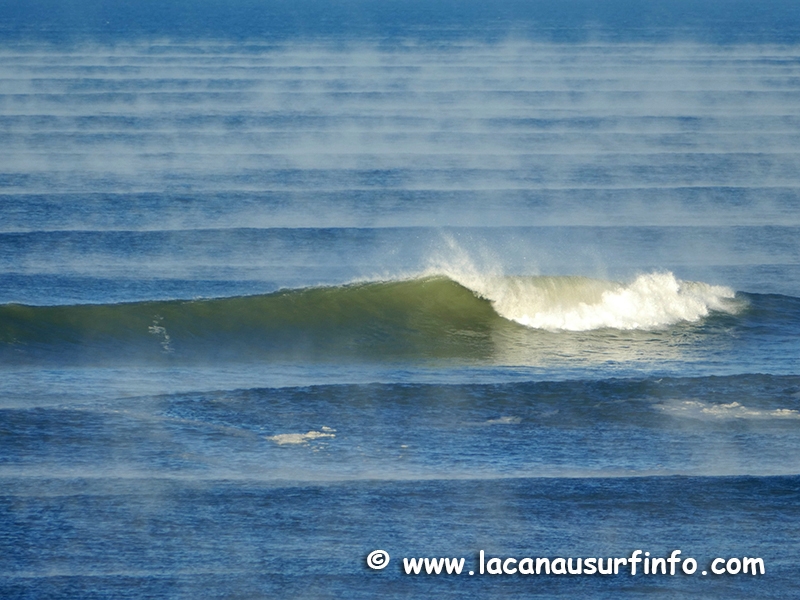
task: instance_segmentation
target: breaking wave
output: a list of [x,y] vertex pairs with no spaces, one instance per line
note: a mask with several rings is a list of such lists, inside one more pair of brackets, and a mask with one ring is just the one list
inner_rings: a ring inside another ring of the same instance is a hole
[[579,277],[508,277],[464,282],[476,293],[489,300],[500,316],[528,327],[553,331],[584,331],[607,328],[627,330],[637,329],[648,330],[657,329],[683,321],[695,322],[715,311],[735,314],[742,305],[734,301],[734,291],[726,287],[678,280],[673,273],[642,274],[629,284]]
[[289,290],[257,296],[196,300],[152,301],[109,305],[31,306],[12,304],[0,306],[0,351],[7,359],[44,351],[73,356],[108,353],[111,348],[126,355],[201,356],[212,359],[280,354],[281,358],[349,355],[484,358],[495,353],[502,340],[511,340],[516,348],[536,345],[536,331],[549,333],[603,330],[661,330],[682,322],[697,322],[714,313],[734,315],[746,304],[728,288],[679,280],[670,273],[651,273],[626,284],[580,277],[452,277],[432,275],[408,279]]

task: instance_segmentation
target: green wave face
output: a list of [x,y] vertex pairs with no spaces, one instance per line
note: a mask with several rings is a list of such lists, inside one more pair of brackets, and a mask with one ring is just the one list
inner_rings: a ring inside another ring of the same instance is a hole
[[492,331],[510,326],[493,311],[489,302],[447,278],[426,278],[417,280],[286,291],[267,295],[207,300],[48,307],[13,305],[0,306],[0,342],[6,356],[21,358],[43,352],[63,354],[65,359],[97,359],[122,354],[131,359],[165,359],[289,358],[300,355],[309,359],[348,356],[459,356],[481,358],[492,353]]
[[629,285],[573,277],[485,278],[458,282],[443,276],[286,291],[267,295],[207,300],[48,307],[10,305],[0,306],[0,356],[7,362],[22,362],[44,358],[68,362],[202,361],[336,361],[352,359],[375,361],[447,359],[489,361],[493,363],[542,365],[555,358],[627,361],[647,355],[648,359],[671,360],[682,351],[673,342],[676,326],[686,338],[695,334],[709,312],[734,313],[734,308],[724,306],[728,291],[717,293],[710,285],[679,282],[669,275],[642,276]]

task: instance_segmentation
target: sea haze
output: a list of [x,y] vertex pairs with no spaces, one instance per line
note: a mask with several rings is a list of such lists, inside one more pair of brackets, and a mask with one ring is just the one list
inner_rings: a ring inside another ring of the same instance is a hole
[[[276,2],[58,3],[41,0],[0,6],[0,595],[11,598],[277,597],[396,598],[642,597],[793,598],[800,594],[795,574],[800,551],[800,135],[800,13],[795,3],[518,3]],[[629,557],[638,548],[664,558],[677,548],[700,565],[694,575],[473,576],[480,550],[497,557]],[[463,575],[405,575],[403,557],[465,557]],[[763,557],[765,575],[701,575],[715,557]],[[390,552],[389,567],[372,571],[364,560],[376,548]]]

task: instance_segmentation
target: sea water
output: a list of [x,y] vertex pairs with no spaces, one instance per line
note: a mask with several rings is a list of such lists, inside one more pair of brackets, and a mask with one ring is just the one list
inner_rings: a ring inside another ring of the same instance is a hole
[[[518,598],[523,597],[792,598],[800,595],[800,373],[800,10],[790,2],[744,3],[466,3],[84,2],[43,2],[0,6],[0,594],[4,598]],[[681,550],[675,575],[620,569],[618,574],[509,573],[524,558],[632,558],[666,558]],[[406,574],[409,558],[464,558],[462,574]],[[729,574],[743,557],[763,559],[764,574]],[[377,549],[392,557],[383,569],[367,558]],[[487,562],[515,559],[498,575]]]

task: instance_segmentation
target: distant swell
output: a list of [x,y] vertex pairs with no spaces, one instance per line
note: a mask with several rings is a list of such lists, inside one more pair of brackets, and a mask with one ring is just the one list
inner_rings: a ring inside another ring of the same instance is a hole
[[505,361],[536,362],[550,354],[567,351],[559,337],[573,331],[592,331],[596,341],[609,338],[603,330],[660,331],[675,324],[697,322],[714,313],[733,315],[745,304],[727,288],[679,281],[671,273],[643,275],[628,284],[574,277],[449,278],[442,276],[283,291],[267,295],[204,300],[144,302],[120,304],[36,307],[10,304],[0,307],[0,351],[5,359],[23,359],[43,353],[59,355],[66,360],[98,359],[113,355],[128,360],[144,357],[166,359],[203,357],[213,360],[233,358],[308,360],[352,356],[372,358],[499,358]]

